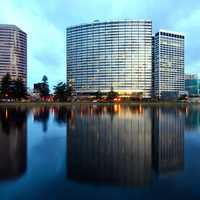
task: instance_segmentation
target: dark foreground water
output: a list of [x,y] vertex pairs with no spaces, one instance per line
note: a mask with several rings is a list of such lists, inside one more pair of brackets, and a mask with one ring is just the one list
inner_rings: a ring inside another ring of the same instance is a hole
[[161,199],[200,199],[200,107],[196,106],[158,107],[153,107],[137,105],[129,106],[118,105],[108,106],[99,106],[91,105],[89,106],[55,107],[0,107],[0,200],[18,200],[81,199]]

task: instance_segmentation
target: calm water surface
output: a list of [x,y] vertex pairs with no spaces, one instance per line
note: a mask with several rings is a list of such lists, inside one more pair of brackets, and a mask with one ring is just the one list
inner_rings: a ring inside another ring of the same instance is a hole
[[110,106],[97,106],[93,105],[87,106],[57,107],[0,107],[0,200],[7,200],[66,199],[170,199],[200,199],[200,106],[154,107],[138,105],[128,106],[118,104]]

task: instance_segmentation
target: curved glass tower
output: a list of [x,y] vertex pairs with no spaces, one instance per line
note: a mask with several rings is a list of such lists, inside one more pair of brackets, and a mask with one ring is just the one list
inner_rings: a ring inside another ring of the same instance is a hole
[[25,85],[27,85],[27,34],[15,25],[0,24],[0,80],[8,73],[10,74],[13,79],[21,78],[24,82]]
[[138,93],[142,93],[144,97],[151,97],[152,89],[152,22],[148,20],[146,21],[140,21],[126,20],[124,21],[102,22],[96,22],[67,28],[67,81],[72,84],[77,93],[84,94],[89,94],[99,91],[104,92],[108,92],[112,89],[122,95],[128,95]]

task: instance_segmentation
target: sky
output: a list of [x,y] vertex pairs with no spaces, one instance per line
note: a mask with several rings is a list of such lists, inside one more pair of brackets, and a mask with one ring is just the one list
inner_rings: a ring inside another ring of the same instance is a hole
[[200,74],[200,1],[198,0],[114,0],[0,0],[0,24],[14,24],[27,33],[28,39],[28,87],[33,88],[33,83],[41,81],[43,75],[47,75],[49,82],[51,88],[59,82],[62,81],[66,82],[66,28],[73,25],[78,25],[84,23],[90,23],[96,20],[104,21],[130,19],[150,19],[153,23],[153,32],[156,32],[160,29],[164,29],[172,31],[181,32],[185,34],[185,71],[188,73],[196,73]]

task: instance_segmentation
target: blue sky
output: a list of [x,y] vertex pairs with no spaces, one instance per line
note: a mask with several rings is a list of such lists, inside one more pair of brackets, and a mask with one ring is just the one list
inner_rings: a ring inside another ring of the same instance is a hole
[[28,86],[32,87],[33,83],[39,82],[44,74],[48,76],[50,85],[51,87],[60,81],[65,81],[66,77],[65,38],[65,31],[66,27],[73,25],[85,23],[89,23],[97,19],[101,21],[105,21],[123,19],[151,19],[153,22],[153,32],[163,29],[184,33],[186,37],[185,46],[185,66],[186,72],[193,73],[200,73],[200,22],[200,1],[196,0],[125,0],[1,0],[0,13],[0,23],[16,24],[28,34]]

